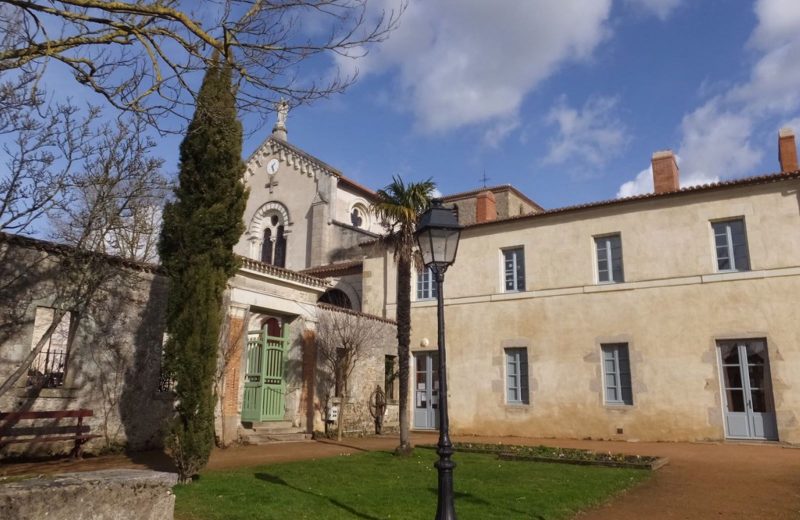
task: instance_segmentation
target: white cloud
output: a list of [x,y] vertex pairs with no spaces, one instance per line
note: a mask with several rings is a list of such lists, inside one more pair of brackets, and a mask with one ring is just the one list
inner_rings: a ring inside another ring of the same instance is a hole
[[693,177],[699,178],[732,177],[745,175],[751,172],[761,159],[761,151],[752,147],[750,140],[752,132],[753,122],[748,115],[727,110],[721,107],[719,102],[714,100],[707,103],[683,118],[681,127],[683,136],[679,153],[683,158],[682,168],[687,172],[687,179]]
[[[759,21],[749,40],[749,46],[759,53],[747,80],[712,97],[699,107],[684,117],[681,124],[682,138],[678,151],[683,160],[681,186],[756,173],[752,171],[762,158],[762,152],[751,145],[753,129],[776,125],[791,118],[800,106],[800,68],[796,65],[800,60],[800,3],[795,0],[757,0],[754,9]],[[635,179],[622,185],[619,193],[633,191],[642,172]],[[800,122],[796,119],[789,124]]]
[[562,164],[566,162],[601,166],[614,156],[620,153],[629,140],[626,128],[613,112],[619,100],[609,97],[590,97],[581,108],[573,108],[567,104],[566,98],[562,97],[548,114],[547,121],[558,126],[558,135],[549,144],[549,151],[543,162],[547,164]]
[[626,0],[626,3],[633,5],[649,13],[653,14],[661,20],[666,20],[671,14],[682,2],[682,0]]
[[785,128],[790,128],[794,131],[796,135],[800,133],[800,116],[797,116],[789,120],[785,120],[777,127],[776,131]]
[[[546,0],[530,0],[505,8],[484,0],[441,0],[434,2],[411,1],[401,21],[401,25],[386,42],[375,48],[359,65],[362,72],[397,71],[397,88],[405,104],[414,115],[418,129],[427,132],[442,132],[469,125],[502,123],[487,138],[489,142],[517,118],[523,97],[566,62],[587,59],[608,33],[606,25],[612,0],[564,0],[557,2]],[[398,0],[383,0],[383,7],[394,7]]]
[[654,188],[652,174],[652,166],[651,166],[639,172],[633,180],[623,183],[620,187],[616,195],[617,198],[628,197],[652,192]]
[[496,122],[484,133],[483,140],[484,145],[493,148],[497,148],[502,141],[512,132],[520,127],[520,121],[515,115],[506,119],[501,119]]

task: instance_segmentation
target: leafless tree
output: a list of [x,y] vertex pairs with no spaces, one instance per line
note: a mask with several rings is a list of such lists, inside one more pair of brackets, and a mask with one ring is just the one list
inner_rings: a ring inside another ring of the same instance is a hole
[[169,191],[169,184],[161,169],[163,161],[150,153],[156,142],[146,136],[143,120],[135,118],[124,118],[111,124],[103,124],[93,134],[93,139],[84,146],[82,167],[69,175],[66,188],[71,202],[51,210],[52,234],[56,240],[86,250],[111,254],[133,261],[152,262],[157,260],[156,248],[159,232],[162,205]]
[[318,305],[318,322],[316,328],[317,351],[320,360],[333,377],[336,396],[341,398],[337,423],[337,438],[341,442],[347,400],[351,395],[352,385],[351,376],[356,368],[369,354],[369,350],[380,331],[380,324],[376,321],[353,312],[326,305]]
[[215,53],[224,56],[236,72],[240,109],[266,115],[280,97],[288,98],[294,105],[343,91],[355,78],[354,74],[320,72],[322,63],[313,58],[323,55],[340,55],[351,59],[363,55],[371,44],[384,40],[397,25],[405,4],[402,0],[393,11],[375,11],[368,0],[176,0],[0,0],[0,72],[13,70],[40,73],[43,67],[56,63],[67,69],[77,82],[97,93],[115,107],[145,116],[150,123],[164,128],[162,115],[175,114],[186,118],[185,106],[192,105],[200,83],[197,72],[205,70]]
[[82,114],[77,107],[69,103],[54,103],[47,100],[37,87],[35,75],[23,74],[17,78],[0,82],[0,138],[3,161],[0,174],[0,232],[25,233],[49,211],[58,206],[68,203],[66,189],[68,181],[74,170],[85,158],[84,153],[94,137],[92,128],[98,117],[98,110],[91,108]]

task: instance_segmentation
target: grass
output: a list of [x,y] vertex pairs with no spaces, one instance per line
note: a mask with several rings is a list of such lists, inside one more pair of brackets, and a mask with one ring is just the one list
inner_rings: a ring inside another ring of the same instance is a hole
[[[433,463],[437,456],[433,450],[418,449],[412,457],[403,459],[384,452],[378,452],[233,470],[205,472],[199,480],[190,485],[175,487],[177,520],[343,519],[397,519],[408,520],[433,518],[436,509],[437,475]],[[647,478],[650,473],[635,470],[496,460],[494,455],[459,453],[454,458],[458,465],[454,474],[457,511],[460,519],[568,519],[579,511],[607,500],[611,496]]]

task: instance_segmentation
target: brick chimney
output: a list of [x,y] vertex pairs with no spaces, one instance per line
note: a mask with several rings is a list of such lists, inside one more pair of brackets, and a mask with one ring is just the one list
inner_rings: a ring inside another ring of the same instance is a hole
[[496,220],[497,216],[496,203],[494,194],[491,191],[487,190],[478,194],[476,200],[476,223]]
[[674,154],[670,149],[665,151],[659,151],[654,153],[651,160],[655,193],[663,193],[672,191],[676,191],[680,189],[679,178],[679,169]]
[[779,161],[782,173],[792,172],[798,170],[797,148],[796,147],[794,131],[790,128],[782,128],[779,132],[779,142],[778,147],[779,157]]

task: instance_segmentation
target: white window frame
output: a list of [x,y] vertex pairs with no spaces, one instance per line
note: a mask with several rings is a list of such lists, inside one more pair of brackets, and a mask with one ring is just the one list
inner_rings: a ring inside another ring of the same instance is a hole
[[[712,240],[712,244],[715,260],[715,267],[716,271],[721,273],[736,272],[745,272],[751,270],[751,265],[747,235],[746,223],[744,217],[733,217],[724,219],[714,220],[710,222]],[[734,248],[733,237],[731,226],[732,222],[741,222],[742,225],[743,245],[745,249],[745,256],[747,265],[743,267],[737,264]],[[717,231],[714,227],[720,225],[724,225],[726,242],[725,247],[730,265],[729,269],[723,269],[719,267],[720,260],[717,242],[716,243]]]
[[[634,402],[633,396],[632,373],[630,361],[630,351],[629,344],[625,342],[619,342],[615,343],[605,343],[601,344],[601,366],[603,381],[603,398],[606,405],[617,406],[633,406]],[[627,362],[627,372],[623,371],[622,366],[620,352],[623,348],[626,353],[625,359]],[[609,388],[613,388],[617,395],[617,399],[613,399],[609,397]],[[614,365],[611,371],[607,370],[606,361],[611,361]],[[623,385],[623,374],[627,373],[628,381],[627,385]],[[611,359],[606,360],[606,352],[612,353]],[[629,399],[626,400],[624,389],[628,390]],[[613,375],[614,377],[613,382],[610,377]]]
[[[594,247],[594,257],[596,276],[597,284],[613,284],[625,282],[624,255],[622,244],[621,233],[611,233],[593,237]],[[616,238],[619,242],[620,256],[620,280],[616,279],[614,274],[612,248],[611,240]],[[605,241],[605,259],[607,266],[608,280],[601,280],[600,257],[600,241]]]
[[[501,279],[503,292],[512,293],[525,291],[526,275],[524,246],[516,246],[501,249]],[[513,254],[513,263],[510,272],[506,267],[506,254]],[[507,286],[510,279],[514,288],[510,289]],[[521,267],[521,282],[520,279],[520,265]]]
[[430,268],[423,268],[423,270],[417,272],[416,287],[416,301],[422,301],[437,299],[436,287],[436,283],[433,272]]
[[[504,349],[505,385],[506,403],[510,405],[530,405],[529,371],[528,352],[526,347],[511,347]],[[515,384],[511,384],[511,378],[514,378]],[[512,399],[512,392],[515,394]]]

